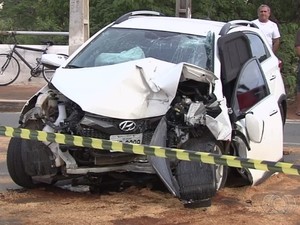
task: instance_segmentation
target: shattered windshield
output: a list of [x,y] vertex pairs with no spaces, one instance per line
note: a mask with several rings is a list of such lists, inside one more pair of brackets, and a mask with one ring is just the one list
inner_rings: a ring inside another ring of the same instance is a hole
[[145,58],[150,57],[177,64],[181,62],[185,62],[199,66],[208,70],[212,70],[212,46],[213,40],[208,37],[162,31],[144,30],[135,29],[113,28],[109,28],[96,38],[87,46],[66,66],[72,68],[92,67],[109,65]]

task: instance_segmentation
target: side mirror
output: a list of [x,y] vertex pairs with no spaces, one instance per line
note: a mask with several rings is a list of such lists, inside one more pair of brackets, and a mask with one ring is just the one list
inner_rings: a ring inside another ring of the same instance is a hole
[[41,58],[41,63],[46,67],[54,70],[61,66],[66,60],[68,57],[67,55],[59,54],[43,54]]
[[264,121],[260,119],[259,119],[252,114],[251,113],[247,113],[245,116],[246,129],[249,136],[250,140],[256,143],[260,143],[262,140],[264,129]]

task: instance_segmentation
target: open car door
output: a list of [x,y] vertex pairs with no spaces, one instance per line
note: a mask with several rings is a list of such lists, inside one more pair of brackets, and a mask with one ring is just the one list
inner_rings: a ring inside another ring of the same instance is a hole
[[[234,118],[236,118],[235,124],[240,127],[246,138],[251,149],[246,149],[243,153],[243,157],[260,160],[279,161],[283,158],[283,130],[280,112],[277,102],[274,96],[270,94],[268,84],[258,61],[257,58],[252,58],[246,62],[239,73],[233,93],[231,106],[233,110]],[[260,170],[249,169],[248,171],[250,175],[249,178],[254,186],[272,173]]]
[[232,95],[232,91],[235,85],[237,78],[242,66],[249,60],[252,56],[249,40],[245,34],[241,32],[234,32],[221,37],[218,40],[218,46],[221,64],[221,78],[223,86],[223,93],[226,98],[228,103],[231,102]]

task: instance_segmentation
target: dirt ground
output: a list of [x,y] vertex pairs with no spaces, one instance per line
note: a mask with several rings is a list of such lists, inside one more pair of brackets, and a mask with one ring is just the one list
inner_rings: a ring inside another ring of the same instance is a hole
[[[207,208],[189,209],[184,207],[182,203],[168,192],[163,190],[154,190],[149,187],[139,187],[133,186],[120,192],[108,192],[104,194],[92,194],[88,192],[81,193],[67,190],[52,186],[41,187],[33,190],[17,189],[10,189],[0,194],[0,225],[5,224],[90,224],[113,225],[142,225],[155,224],[159,225],[216,224],[296,224],[300,225],[300,176],[296,176],[281,174],[276,174],[263,183],[257,186],[231,187],[226,187],[219,191],[212,200],[212,206]],[[0,163],[6,160],[6,148],[9,138],[0,137]],[[294,151],[300,152],[300,147],[287,147],[283,150],[288,154]],[[289,110],[288,119],[298,119],[293,110]]]
[[[93,194],[89,192],[76,192],[52,186],[46,186],[30,190],[16,188],[0,193],[0,225],[5,224],[72,224],[135,225],[144,225],[153,224],[162,225],[213,224],[300,224],[300,176],[296,176],[281,174],[276,174],[263,183],[257,186],[231,187],[226,187],[219,191],[216,196],[212,199],[212,206],[207,208],[190,209],[184,207],[182,203],[168,192],[164,190],[152,189],[149,187],[141,187],[133,186],[120,192],[110,192],[99,194]],[[5,161],[6,157],[5,149],[9,138],[1,137],[0,152],[0,162]],[[285,148],[285,152],[300,151],[300,148],[291,148]],[[9,180],[0,182],[13,182]]]
[[189,209],[185,208],[179,201],[167,192],[154,191],[147,188],[140,188],[133,187],[119,193],[114,192],[103,195],[99,195],[83,193],[77,193],[55,188],[44,188],[24,191],[20,190],[12,190],[6,193],[0,195],[0,224],[93,224],[116,225],[144,225],[153,224],[162,225],[181,224],[181,225],[192,224],[299,224],[300,218],[300,190],[299,192],[300,179],[279,174],[274,176],[261,185],[254,187],[226,188],[218,192],[214,198],[212,206],[208,208]]

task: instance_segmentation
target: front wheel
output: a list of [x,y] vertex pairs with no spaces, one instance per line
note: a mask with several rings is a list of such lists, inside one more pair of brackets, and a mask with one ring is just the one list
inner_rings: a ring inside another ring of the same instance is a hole
[[[7,165],[8,171],[13,181],[20,186],[27,188],[33,188],[37,186],[40,182],[34,178],[45,175],[51,180],[57,173],[57,169],[55,165],[55,160],[53,154],[48,146],[41,142],[33,140],[29,140],[13,137],[10,141],[8,146],[7,153]],[[36,130],[41,130],[43,125],[42,121],[36,120],[29,120],[24,127],[24,128]]]
[[[206,204],[210,204],[210,200],[215,194],[218,190],[224,186],[227,178],[227,173],[228,169],[227,166],[219,165],[215,165],[207,164],[200,162],[179,161],[176,170],[176,175],[180,190],[180,198],[188,204],[186,204],[187,208],[190,203],[197,205]],[[223,145],[209,136],[200,138],[194,138],[189,140],[183,144],[182,148],[187,150],[205,152],[217,154],[223,154],[224,150]]]
[[16,58],[9,54],[0,54],[0,86],[5,86],[10,84],[14,82],[18,77],[20,73],[20,67],[19,63],[16,59]]
[[8,146],[7,155],[7,163],[8,171],[13,181],[20,186],[27,188],[33,188],[35,185],[33,181],[31,176],[28,175],[25,171],[24,162],[23,162],[21,145],[23,140],[21,138],[17,138],[13,137],[10,141]]

